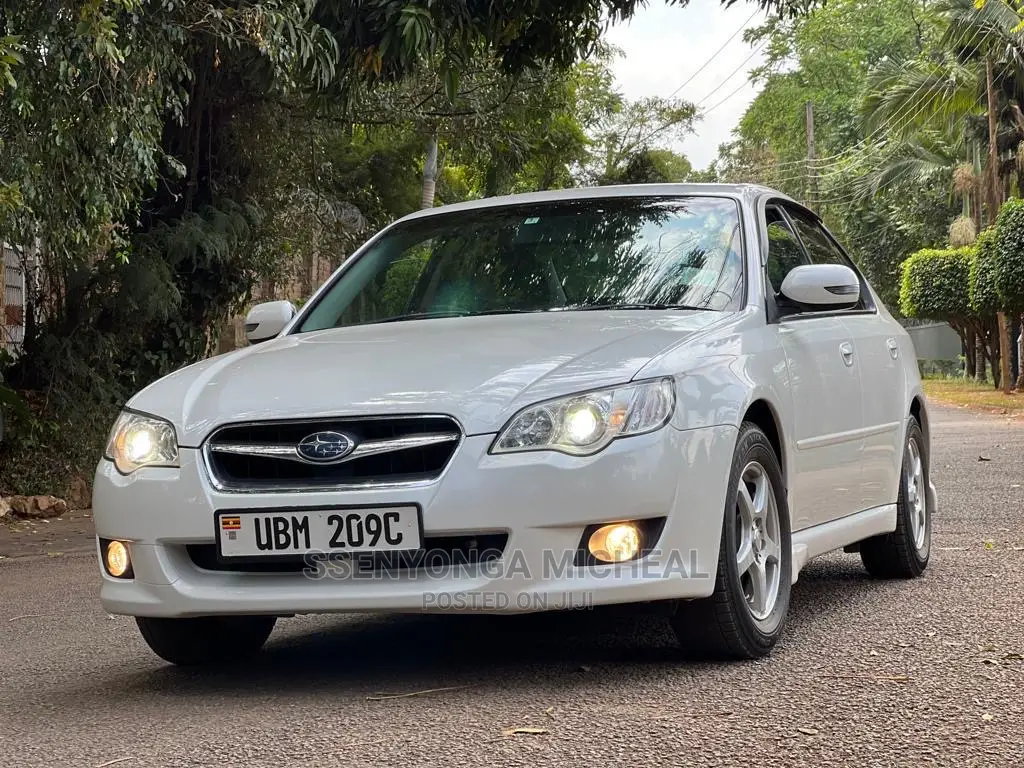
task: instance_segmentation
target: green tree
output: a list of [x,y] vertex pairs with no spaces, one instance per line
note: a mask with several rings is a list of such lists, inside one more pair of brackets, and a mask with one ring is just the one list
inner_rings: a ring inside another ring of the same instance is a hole
[[[0,240],[24,246],[26,263],[38,265],[24,356],[10,373],[16,387],[45,391],[37,424],[19,434],[34,445],[28,452],[9,442],[0,458],[0,485],[38,489],[38,475],[91,465],[113,412],[130,392],[176,366],[198,359],[213,349],[220,320],[245,301],[254,284],[280,273],[283,263],[325,237],[350,237],[341,199],[329,195],[323,166],[329,150],[344,154],[344,130],[352,134],[351,151],[369,118],[352,115],[368,94],[430,73],[450,102],[472,87],[474,64],[484,58],[506,77],[551,67],[563,70],[594,49],[607,22],[629,18],[640,0],[569,0],[554,4],[534,0],[518,4],[365,0],[49,0],[37,3],[5,2],[0,17]],[[763,0],[763,5],[783,14],[807,10],[804,0]],[[444,115],[487,123],[474,105],[468,115]],[[33,467],[9,459],[9,455],[35,456]],[[542,130],[541,106],[529,111]],[[405,193],[378,189],[381,199]]]

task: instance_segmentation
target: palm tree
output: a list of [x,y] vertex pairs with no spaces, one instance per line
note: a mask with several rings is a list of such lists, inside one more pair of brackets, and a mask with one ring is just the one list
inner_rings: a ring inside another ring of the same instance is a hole
[[[940,9],[948,24],[937,48],[927,56],[911,61],[884,60],[875,68],[863,106],[866,130],[875,140],[866,155],[869,166],[851,186],[862,199],[872,197],[894,181],[912,179],[925,184],[942,174],[951,176],[956,165],[979,165],[979,148],[983,143],[988,149],[983,189],[976,195],[963,188],[964,216],[974,213],[974,232],[980,230],[983,197],[989,223],[994,222],[1011,176],[1017,175],[1017,157],[1024,154],[1024,43],[1021,15],[1005,0],[987,0],[980,5],[973,0],[947,0]],[[1009,392],[1009,339],[1005,314],[998,313],[998,359],[994,347],[988,357],[1001,362],[1001,371],[993,364],[993,377]]]

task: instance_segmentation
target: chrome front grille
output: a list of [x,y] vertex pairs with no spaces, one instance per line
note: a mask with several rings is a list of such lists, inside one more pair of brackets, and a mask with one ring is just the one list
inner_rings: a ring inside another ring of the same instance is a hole
[[216,430],[203,445],[203,456],[212,481],[218,489],[233,492],[294,491],[430,482],[439,477],[454,455],[462,436],[460,425],[448,416],[395,416],[250,423],[224,426]]

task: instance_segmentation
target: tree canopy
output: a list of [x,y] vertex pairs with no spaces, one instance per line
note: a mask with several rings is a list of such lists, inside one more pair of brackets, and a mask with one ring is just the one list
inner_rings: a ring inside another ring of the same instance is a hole
[[[31,3],[3,0],[0,12],[0,239],[20,249],[25,269],[33,276],[24,348],[15,366],[0,360],[9,380],[22,391],[48,393],[11,433],[78,467],[88,466],[116,405],[151,379],[211,352],[224,318],[244,305],[254,290],[308,274],[311,258],[338,263],[370,229],[418,206],[427,156],[437,156],[437,198],[445,200],[593,181],[679,179],[689,171],[686,160],[666,150],[663,139],[690,129],[695,108],[679,100],[629,101],[613,90],[601,39],[607,24],[628,19],[643,0],[568,0],[564,2],[476,3],[447,0],[48,0]],[[26,468],[3,459],[0,483],[25,488],[53,468]],[[809,0],[759,0],[756,4],[783,19],[810,9]]]

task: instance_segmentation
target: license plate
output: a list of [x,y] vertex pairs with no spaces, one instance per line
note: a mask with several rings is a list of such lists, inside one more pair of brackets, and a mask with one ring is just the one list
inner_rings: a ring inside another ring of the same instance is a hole
[[225,558],[243,557],[290,556],[300,557],[308,553],[327,553],[331,554],[415,550],[421,547],[419,512],[416,506],[311,510],[224,511],[216,513],[216,527],[219,555]]

